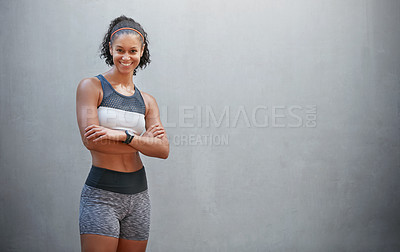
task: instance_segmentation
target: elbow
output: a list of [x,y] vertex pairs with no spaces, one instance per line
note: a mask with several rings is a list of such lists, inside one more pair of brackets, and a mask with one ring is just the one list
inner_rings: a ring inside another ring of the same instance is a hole
[[167,146],[165,150],[161,153],[160,158],[165,159],[167,159],[169,155],[169,146]]
[[89,141],[82,139],[84,145],[89,151],[94,150],[95,146],[92,141]]
[[94,150],[94,146],[89,144],[85,144],[86,149],[90,151]]
[[167,159],[169,155],[169,151],[165,151],[167,152],[163,152],[159,157],[162,159]]
[[161,158],[163,159],[167,159],[169,155],[169,152],[167,152],[167,153],[160,157]]
[[86,148],[90,151],[95,150],[95,147],[90,145],[91,146],[86,146]]

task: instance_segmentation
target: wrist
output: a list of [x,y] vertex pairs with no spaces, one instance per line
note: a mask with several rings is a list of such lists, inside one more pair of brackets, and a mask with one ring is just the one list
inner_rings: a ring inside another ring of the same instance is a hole
[[133,131],[131,130],[125,130],[125,136],[126,136],[124,140],[123,139],[123,143],[128,144],[130,144],[133,139],[135,136]]
[[126,133],[123,131],[119,130],[118,136],[117,137],[117,141],[121,141],[122,142],[126,140]]

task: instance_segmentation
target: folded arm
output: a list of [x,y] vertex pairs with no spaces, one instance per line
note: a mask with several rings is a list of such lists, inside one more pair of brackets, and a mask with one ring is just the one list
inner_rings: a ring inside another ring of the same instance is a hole
[[117,138],[124,132],[108,129],[100,126],[103,130],[107,130],[114,138],[104,139],[101,141],[92,141],[95,139],[89,139],[85,136],[86,128],[91,125],[99,125],[99,121],[97,111],[97,106],[99,98],[101,94],[101,87],[98,80],[95,78],[82,79],[77,88],[76,99],[76,109],[77,119],[82,141],[84,145],[87,149],[109,154],[125,154],[138,152],[134,147],[123,143]]
[[164,128],[161,122],[160,117],[159,109],[156,101],[154,97],[142,91],[142,96],[146,104],[146,113],[145,117],[146,127],[146,133],[141,136],[135,136],[129,145],[142,153],[147,156],[156,157],[164,159],[168,158],[169,154],[169,142]]
[[146,131],[142,136],[136,135],[133,139],[130,144],[121,143],[126,139],[126,135],[124,131],[109,129],[98,125],[97,108],[92,116],[87,116],[84,118],[95,118],[95,120],[89,121],[92,123],[86,127],[82,129],[81,133],[83,138],[84,143],[88,143],[84,145],[89,149],[99,150],[103,148],[108,151],[109,146],[117,146],[116,151],[122,152],[123,151],[138,151],[147,156],[156,157],[166,159],[169,154],[169,142],[165,130],[162,125],[160,118],[159,109],[155,99],[150,95],[142,91],[142,95],[146,105],[145,123],[146,127]]

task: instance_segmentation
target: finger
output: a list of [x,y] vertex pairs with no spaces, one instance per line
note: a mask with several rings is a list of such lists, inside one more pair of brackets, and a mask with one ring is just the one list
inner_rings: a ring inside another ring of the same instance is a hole
[[97,127],[97,125],[93,124],[90,125],[85,128],[85,131],[87,131],[95,127]]
[[96,133],[95,133],[93,134],[92,134],[86,137],[87,140],[90,140],[96,138]]
[[165,130],[161,129],[163,130],[159,130],[153,133],[155,134],[152,135],[156,136],[162,134],[166,133],[165,132]]
[[95,136],[96,138],[92,141],[96,142],[106,137],[107,135],[105,131],[99,131],[101,132],[97,132]]
[[156,131],[164,131],[166,130],[162,127],[158,127],[157,126]]
[[155,128],[157,128],[161,125],[157,124],[154,124],[153,126],[153,130]]
[[159,125],[155,124],[151,126],[146,130],[148,131],[152,130],[152,129],[157,126]]
[[104,134],[102,135],[97,138],[92,141],[95,142],[102,140],[104,137],[105,139],[106,134]]
[[83,135],[86,136],[90,135],[96,132],[97,131],[101,130],[101,128],[93,128],[89,130]]
[[95,138],[97,138],[105,134],[105,132],[103,131],[99,131],[95,132],[86,138],[89,140]]
[[159,138],[161,138],[166,134],[161,134],[155,137]]
[[84,136],[88,139],[93,138],[93,135],[97,132],[93,130],[91,130],[87,132],[87,134],[86,132]]
[[87,131],[86,132],[84,135],[86,137],[94,133],[96,131],[92,129]]
[[157,132],[155,131],[163,130],[163,128],[159,126],[154,128],[153,128],[152,132]]

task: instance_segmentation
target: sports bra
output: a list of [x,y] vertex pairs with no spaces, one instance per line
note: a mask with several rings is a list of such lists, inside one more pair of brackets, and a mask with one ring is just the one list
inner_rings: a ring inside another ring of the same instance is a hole
[[118,130],[132,130],[136,135],[141,135],[145,128],[145,115],[146,107],[142,96],[135,84],[135,93],[131,96],[126,96],[118,93],[106,79],[103,75],[100,74],[96,76],[101,82],[103,93],[103,98],[100,104],[97,108],[98,112],[98,117],[100,126]]

